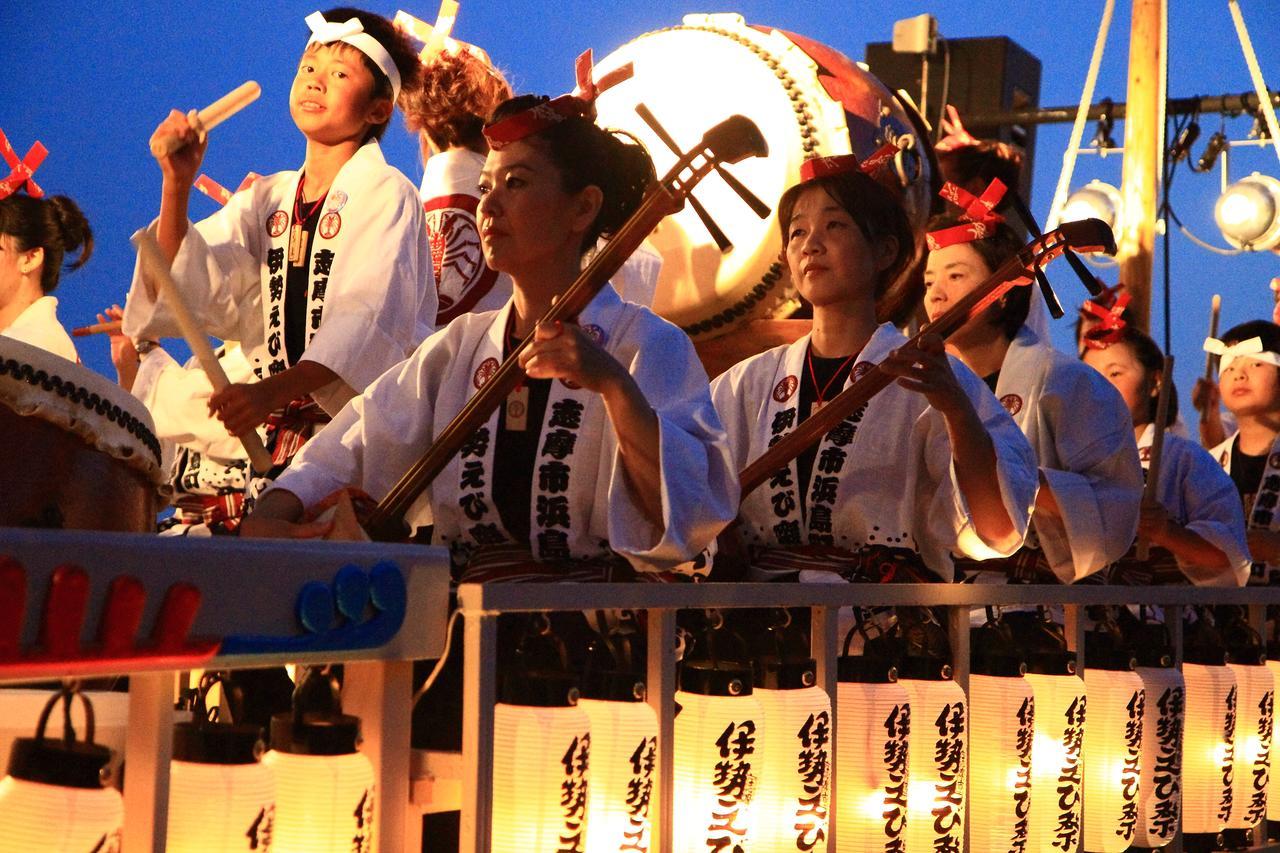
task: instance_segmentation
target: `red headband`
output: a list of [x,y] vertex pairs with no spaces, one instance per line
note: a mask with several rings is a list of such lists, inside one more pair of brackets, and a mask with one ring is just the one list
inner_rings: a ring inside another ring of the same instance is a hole
[[11,170],[9,175],[0,181],[0,200],[7,197],[26,185],[27,192],[31,197],[38,198],[43,196],[43,191],[34,181],[32,177],[47,155],[48,151],[39,141],[34,142],[25,156],[20,160],[4,133],[0,130],[0,154]]
[[962,209],[965,223],[930,232],[926,236],[928,250],[935,251],[949,246],[986,238],[992,234],[996,225],[1004,221],[1004,217],[994,211],[1008,189],[998,178],[994,178],[980,196],[976,196],[956,184],[949,182],[945,183],[939,193],[941,197]]
[[499,150],[512,143],[542,131],[567,119],[578,117],[594,121],[595,111],[594,102],[601,93],[633,76],[634,68],[630,62],[603,76],[598,82],[593,79],[592,71],[593,67],[592,51],[588,48],[575,61],[576,88],[573,93],[562,95],[504,119],[484,128],[483,133],[491,149]]
[[[1092,349],[1104,349],[1120,341],[1127,324],[1122,316],[1130,301],[1132,294],[1125,292],[1116,296],[1109,307],[1092,300],[1086,300],[1082,306],[1082,314],[1096,317],[1099,322],[1097,326],[1087,332],[1083,337],[1085,345]],[[1108,289],[1102,296],[1117,294],[1123,285],[1117,284],[1114,290]]]
[[894,143],[886,143],[874,152],[866,161],[860,162],[855,154],[850,154],[810,158],[801,163],[800,182],[804,183],[821,178],[857,171],[872,175],[893,158],[899,150]]

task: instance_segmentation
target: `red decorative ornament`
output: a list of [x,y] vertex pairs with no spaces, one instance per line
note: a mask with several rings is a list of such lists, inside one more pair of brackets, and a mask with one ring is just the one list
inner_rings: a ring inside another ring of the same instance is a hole
[[36,198],[43,197],[43,191],[34,181],[32,177],[49,152],[38,140],[31,146],[24,157],[19,159],[5,134],[0,129],[0,154],[11,170],[8,176],[0,181],[0,199],[5,198],[17,191],[25,185],[30,196]]
[[[1099,350],[1104,349],[1120,341],[1127,324],[1122,316],[1131,299],[1131,294],[1124,292],[1115,297],[1108,308],[1103,301],[1086,300],[1082,305],[1081,312],[1083,316],[1097,318],[1098,324],[1083,335],[1083,342],[1087,348]],[[1113,293],[1117,293],[1123,285],[1118,285]]]
[[801,165],[800,180],[804,183],[821,178],[857,171],[872,175],[895,157],[899,149],[894,143],[885,143],[864,161],[860,161],[855,154],[849,154],[810,158]]
[[980,196],[976,196],[956,184],[947,181],[938,194],[962,210],[964,223],[927,233],[926,238],[928,249],[933,252],[949,246],[986,238],[993,233],[995,226],[1004,221],[1004,217],[994,211],[1007,191],[1006,185],[998,179],[993,179]]

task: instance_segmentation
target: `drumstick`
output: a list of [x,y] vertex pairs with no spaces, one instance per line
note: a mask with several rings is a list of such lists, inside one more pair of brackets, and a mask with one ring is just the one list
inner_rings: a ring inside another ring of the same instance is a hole
[[[1143,504],[1157,500],[1162,452],[1173,384],[1173,369],[1174,357],[1167,354],[1164,358],[1161,386],[1158,398],[1153,438],[1146,481],[1142,498]],[[1150,543],[1144,538],[1140,538],[1137,547],[1137,559],[1144,562],[1149,559]]]
[[[203,135],[257,99],[262,92],[258,83],[254,81],[247,81],[194,115],[191,122],[193,129]],[[168,135],[152,139],[150,146],[152,155],[157,158],[168,156],[186,145],[179,136]]]
[[[1218,335],[1221,298],[1220,294],[1214,294],[1211,303],[1211,317],[1209,337],[1216,339]],[[1215,357],[1213,353],[1206,353],[1205,378],[1207,382],[1213,382],[1213,373],[1215,362]]]
[[105,334],[112,335],[121,333],[122,321],[116,320],[74,328],[71,333],[73,337],[83,337],[98,334]]
[[[137,249],[143,268],[157,281],[159,293],[166,298],[185,339],[208,377],[215,392],[228,387],[231,383],[215,354],[206,335],[193,318],[178,289],[162,256],[158,245],[150,234],[144,231],[139,233],[132,241]],[[263,474],[273,467],[272,459],[257,433],[252,429],[236,435],[244,447],[255,470]]]

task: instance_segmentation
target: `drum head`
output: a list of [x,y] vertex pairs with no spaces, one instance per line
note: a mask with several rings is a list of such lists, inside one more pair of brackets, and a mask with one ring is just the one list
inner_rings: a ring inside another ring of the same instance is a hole
[[644,145],[662,175],[678,157],[636,110],[642,103],[681,151],[695,144],[710,127],[733,114],[744,114],[757,124],[769,144],[769,154],[724,168],[766,206],[769,213],[762,219],[722,175],[712,173],[692,193],[723,237],[718,241],[692,204],[661,222],[649,240],[664,258],[653,309],[697,339],[720,336],[750,318],[789,313],[796,304],[782,257],[782,245],[775,209],[782,192],[798,181],[801,163],[807,158],[853,152],[866,157],[887,140],[904,148],[885,178],[900,190],[913,220],[923,229],[931,193],[930,153],[907,112],[882,84],[840,53],[810,40],[772,29],[747,26],[739,15],[687,15],[682,25],[641,35],[604,58],[596,67],[597,78],[626,63],[633,63],[634,76],[602,93],[597,103],[600,126],[625,131]]

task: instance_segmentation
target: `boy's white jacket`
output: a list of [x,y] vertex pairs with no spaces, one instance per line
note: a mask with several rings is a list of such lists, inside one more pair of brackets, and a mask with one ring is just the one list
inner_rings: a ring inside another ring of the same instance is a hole
[[1132,418],[1121,396],[1099,372],[1082,362],[1061,354],[1024,324],[1010,345],[997,380],[996,395],[1026,436],[1038,460],[1040,471],[1061,511],[1061,521],[1039,512],[1033,520],[1033,533],[1055,575],[1062,583],[1071,583],[1098,571],[1125,554],[1134,541],[1144,482],[1133,433]]
[[[617,440],[599,394],[552,382],[535,463],[530,506],[531,549],[536,558],[553,559],[562,547],[575,559],[620,553],[639,571],[669,570],[697,555],[737,513],[739,492],[735,467],[730,462],[723,431],[710,400],[706,376],[685,333],[647,309],[622,300],[607,286],[579,316],[579,322],[631,375],[659,417],[662,528],[647,522],[623,470]],[[354,485],[380,501],[500,365],[512,301],[499,311],[463,315],[425,341],[410,359],[382,376],[306,445],[275,484],[311,506],[338,489]],[[436,541],[464,551],[498,533],[508,541],[492,492],[499,413],[495,412],[411,509],[408,520],[414,526],[434,523]]]
[[[1036,463],[1026,439],[979,378],[956,358],[950,358],[952,369],[992,439],[1004,506],[1018,534],[1011,546],[998,551],[978,536],[955,477],[951,446],[943,416],[923,396],[893,383],[874,397],[851,431],[852,417],[826,435],[819,446],[802,513],[796,463],[790,463],[786,477],[775,476],[744,499],[742,535],[747,545],[825,544],[826,518],[815,518],[813,492],[820,479],[828,488],[834,478],[834,503],[830,518],[831,544],[852,551],[869,544],[917,550],[928,567],[944,579],[952,577],[952,552],[980,560],[1009,555],[1018,549],[1025,537],[1037,487]],[[807,335],[794,343],[774,348],[734,366],[712,382],[712,397],[728,434],[734,465],[739,470],[763,454],[775,437],[794,431],[798,417],[799,389],[810,339]],[[890,324],[880,325],[857,358],[845,387],[907,340]],[[799,528],[799,542],[787,542],[787,531]]]
[[[307,310],[307,345],[300,360],[314,361],[334,371],[340,378],[311,396],[331,415],[393,365],[403,360],[433,330],[436,312],[436,293],[422,209],[413,185],[402,173],[387,164],[375,140],[365,143],[339,171],[325,199],[320,221],[312,237]],[[252,366],[263,377],[287,368],[283,334],[283,295],[291,218],[301,171],[285,171],[260,179],[232,197],[225,207],[188,229],[171,269],[192,314],[202,322],[208,335],[241,341]],[[127,306],[124,332],[134,339],[181,335],[165,299],[150,300],[136,268]]]
[[[1194,442],[1166,431],[1162,448],[1157,500],[1175,521],[1223,552],[1230,565],[1230,569],[1198,584],[1208,586],[1241,587],[1248,581],[1251,560],[1248,550],[1242,504],[1235,484],[1210,453]],[[1138,442],[1142,467],[1149,470],[1151,446],[1154,438],[1154,425],[1148,424]],[[1180,568],[1189,565],[1187,561],[1175,555]]]

